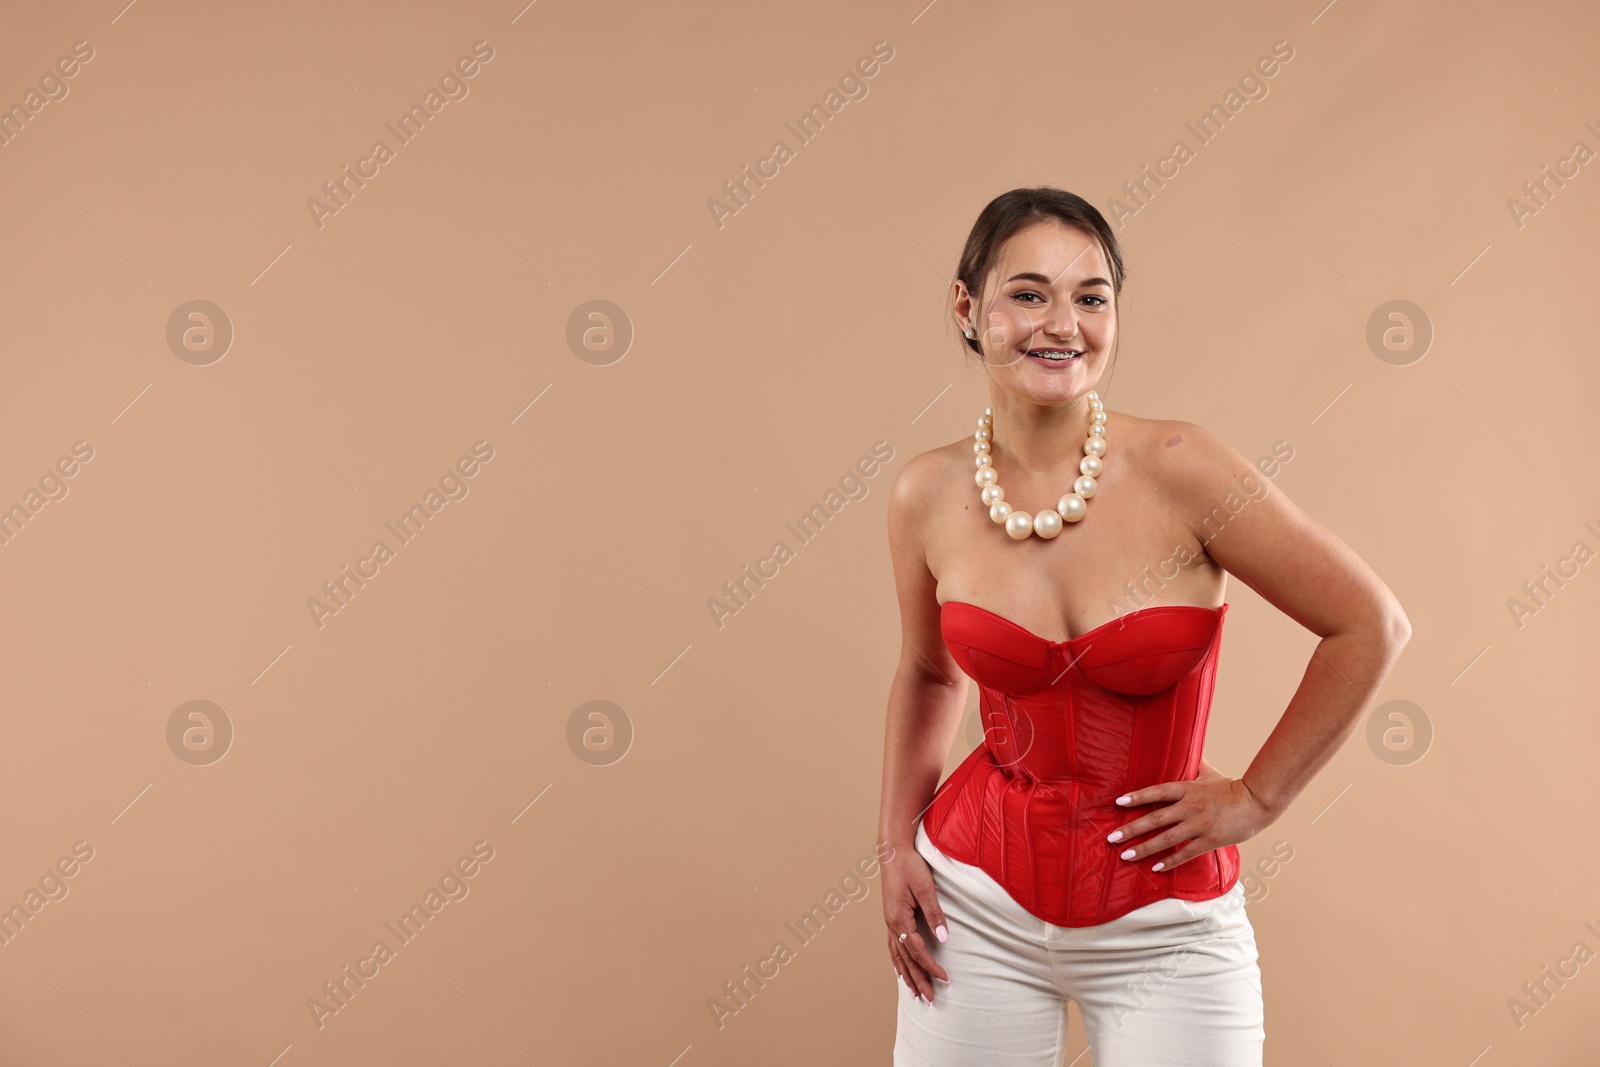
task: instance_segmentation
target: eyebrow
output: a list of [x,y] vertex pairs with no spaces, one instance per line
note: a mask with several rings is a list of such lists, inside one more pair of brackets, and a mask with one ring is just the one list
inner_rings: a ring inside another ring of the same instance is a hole
[[[1042,274],[1034,272],[1024,272],[1012,276],[1005,284],[1020,280],[1031,281],[1046,285],[1052,284],[1052,280]],[[1100,286],[1111,287],[1111,282],[1104,278],[1098,277],[1094,277],[1083,280],[1079,285],[1086,286]]]

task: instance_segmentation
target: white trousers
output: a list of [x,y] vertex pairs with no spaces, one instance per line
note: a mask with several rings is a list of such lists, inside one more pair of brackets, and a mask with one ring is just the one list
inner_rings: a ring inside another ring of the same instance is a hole
[[1258,953],[1241,883],[1209,902],[1162,898],[1107,923],[1086,927],[1058,927],[1025,911],[985,870],[945,856],[918,823],[915,848],[929,862],[948,928],[948,941],[940,944],[923,922],[919,931],[951,983],[934,981],[934,1002],[924,1004],[900,980],[894,1067],[1060,1067],[1067,1044],[1067,999],[1078,1003],[1094,1067],[1261,1067],[1265,1033]]

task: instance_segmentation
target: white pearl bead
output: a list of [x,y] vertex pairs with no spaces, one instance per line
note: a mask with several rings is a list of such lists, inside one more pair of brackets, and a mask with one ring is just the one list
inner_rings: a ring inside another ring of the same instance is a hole
[[1033,518],[1033,530],[1039,537],[1047,539],[1057,536],[1063,530],[1063,520],[1061,515],[1056,511],[1045,509],[1035,514]]
[[985,506],[991,506],[997,502],[1004,500],[1004,491],[998,483],[983,487],[980,495],[982,502]]
[[991,447],[989,441],[979,440],[975,440],[973,448],[974,454],[983,454],[991,451]]
[[1090,436],[1086,441],[1084,445],[1084,453],[1091,455],[1103,456],[1107,449],[1107,442],[1103,436]]
[[1087,510],[1087,504],[1083,497],[1074,492],[1064,495],[1058,503],[1057,508],[1063,520],[1067,522],[1076,522],[1085,517]]
[[1107,419],[1107,414],[1103,408],[1093,411],[1090,416],[1092,421],[1096,423],[1105,423]]
[[1090,401],[1089,408],[1094,411],[1101,411],[1105,410],[1103,402],[1097,399]]
[[992,484],[997,481],[997,474],[995,470],[992,466],[978,468],[975,474],[976,483],[980,488]]
[[991,520],[997,523],[1006,523],[1012,511],[1011,505],[1003,500],[994,503],[990,509],[990,514]]
[[1090,390],[1087,394],[1088,398],[1092,401],[1100,400],[1097,391],[1093,390]]
[[987,428],[980,427],[975,433],[975,436],[978,441],[987,441],[991,439],[991,431]]
[[1074,491],[1077,495],[1086,499],[1093,497],[1097,490],[1097,481],[1094,477],[1087,475],[1081,475],[1074,484]]
[[1020,511],[1012,511],[1005,520],[1006,533],[1015,540],[1024,540],[1033,533],[1033,522],[1032,517],[1029,513]]
[[975,465],[978,467],[992,466],[992,456],[987,453],[979,453],[975,458]]
[[1091,436],[1101,436],[1105,435],[1105,425],[1100,423],[1091,424],[1089,431]]
[[1103,471],[1103,462],[1099,457],[1086,455],[1080,462],[1080,472],[1097,478]]

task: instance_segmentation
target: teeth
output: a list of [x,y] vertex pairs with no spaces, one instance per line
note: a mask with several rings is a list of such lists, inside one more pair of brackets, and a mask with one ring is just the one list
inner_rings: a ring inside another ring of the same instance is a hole
[[1044,358],[1056,360],[1064,360],[1073,356],[1082,354],[1076,350],[1071,350],[1067,352],[1040,350],[1030,350],[1028,354]]

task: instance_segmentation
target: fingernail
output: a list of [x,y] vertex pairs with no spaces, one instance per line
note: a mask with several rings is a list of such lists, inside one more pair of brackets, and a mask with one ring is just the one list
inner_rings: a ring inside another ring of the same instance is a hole
[[1164,862],[1158,862],[1152,866],[1152,871],[1158,871],[1162,870],[1164,866]]
[[936,935],[939,941],[943,942],[947,941],[948,936],[946,926],[941,923],[936,929]]
[[944,984],[949,985],[949,980],[935,976],[936,980]]
[[1120,805],[1125,805],[1129,803],[1132,797],[1126,795],[1116,799],[1116,803]]
[[1122,838],[1124,833],[1120,830],[1118,830],[1108,835],[1107,841],[1112,843],[1119,842]]
[[1121,859],[1128,860],[1132,858],[1135,854],[1135,850],[1130,848],[1119,855]]

